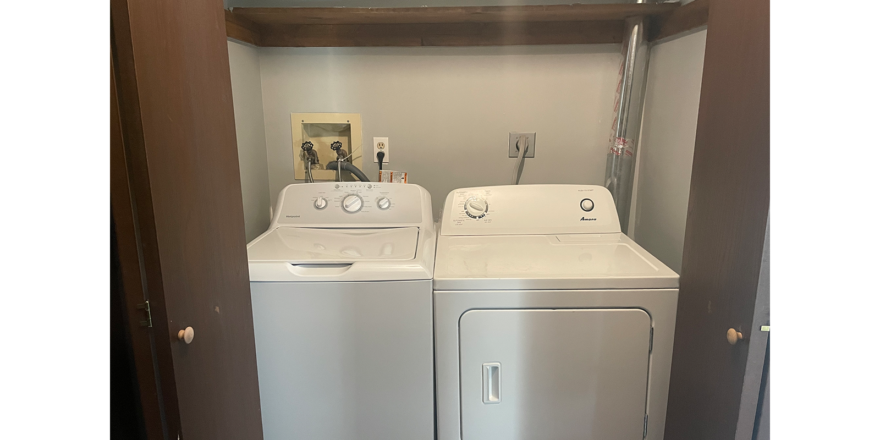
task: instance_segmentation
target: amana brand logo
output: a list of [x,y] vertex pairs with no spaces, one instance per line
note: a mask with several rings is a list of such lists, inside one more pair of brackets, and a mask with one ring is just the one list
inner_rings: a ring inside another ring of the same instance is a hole
[[579,220],[582,221],[595,221],[598,219],[594,218],[587,218],[583,217]]

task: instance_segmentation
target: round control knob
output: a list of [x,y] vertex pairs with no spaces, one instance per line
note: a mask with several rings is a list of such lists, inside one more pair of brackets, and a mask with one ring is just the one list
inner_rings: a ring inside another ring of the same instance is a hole
[[475,219],[479,219],[485,216],[488,210],[488,204],[486,200],[482,198],[478,197],[471,197],[466,200],[464,206],[465,213],[470,217]]
[[328,204],[327,200],[323,197],[319,197],[315,200],[314,204],[314,207],[319,210],[326,208]]
[[342,207],[345,212],[351,213],[355,213],[361,210],[363,206],[363,200],[359,195],[355,194],[352,194],[345,196],[342,202]]
[[380,197],[377,201],[377,205],[379,209],[385,210],[389,208],[391,203],[390,201],[391,200],[386,197]]
[[587,212],[592,211],[594,208],[594,202],[590,199],[588,198],[584,198],[580,203],[581,209]]

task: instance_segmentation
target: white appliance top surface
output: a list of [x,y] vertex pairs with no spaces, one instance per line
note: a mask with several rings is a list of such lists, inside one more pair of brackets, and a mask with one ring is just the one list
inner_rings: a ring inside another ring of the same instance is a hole
[[452,191],[446,198],[437,248],[434,285],[436,290],[516,290],[561,289],[678,288],[678,275],[621,232],[614,202],[607,188],[591,185],[513,185],[459,189]]
[[419,231],[417,227],[366,229],[328,229],[280,227],[252,242],[248,248],[248,257],[250,262],[265,261],[282,261],[292,263],[307,263],[311,262],[332,263],[348,263],[357,261],[380,260],[414,260],[417,248]]
[[512,290],[579,289],[656,288],[678,288],[678,275],[622,233],[610,234],[544,235],[490,236],[443,236],[439,237],[435,269],[435,290]]

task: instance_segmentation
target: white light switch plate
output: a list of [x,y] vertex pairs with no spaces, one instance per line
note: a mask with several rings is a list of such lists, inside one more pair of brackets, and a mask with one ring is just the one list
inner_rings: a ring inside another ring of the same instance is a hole
[[384,151],[385,155],[383,159],[383,165],[390,162],[389,157],[390,159],[389,148],[389,137],[373,137],[373,149],[374,163],[378,163],[378,158],[377,153],[380,151]]

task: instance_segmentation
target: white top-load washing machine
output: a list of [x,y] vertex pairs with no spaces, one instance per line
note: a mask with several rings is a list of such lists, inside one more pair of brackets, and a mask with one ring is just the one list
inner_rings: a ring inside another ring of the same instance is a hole
[[434,283],[438,440],[560,440],[579,439],[612,440],[659,439],[663,437],[678,291],[679,276],[622,233],[611,195],[604,187],[577,185],[525,185],[458,189],[446,198],[438,239]]
[[332,182],[289,185],[280,193],[270,228],[248,245],[248,255],[264,439],[341,440],[391,439],[434,440],[432,305],[432,276],[436,238],[429,193],[415,184]]

